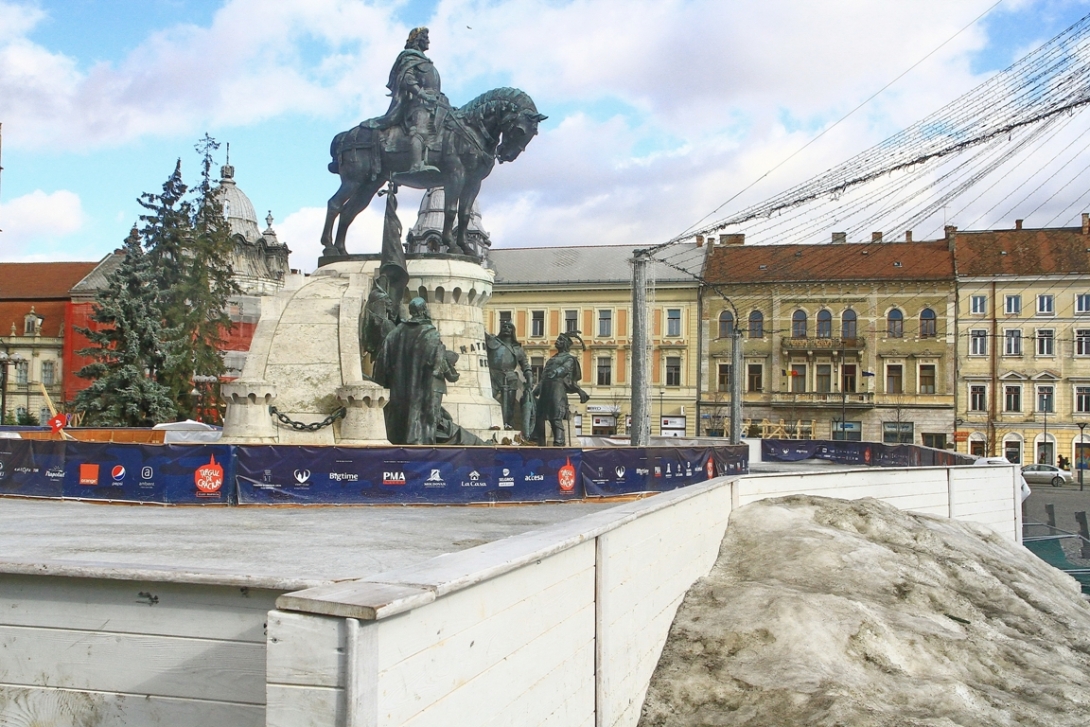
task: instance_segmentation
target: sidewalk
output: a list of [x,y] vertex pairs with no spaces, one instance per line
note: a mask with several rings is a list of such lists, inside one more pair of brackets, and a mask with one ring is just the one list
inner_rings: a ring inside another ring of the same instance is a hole
[[[1046,485],[1033,485],[1031,496],[1023,503],[1023,517],[1026,522],[1048,523],[1046,505],[1053,504],[1055,515],[1055,528],[1074,533],[1079,533],[1079,526],[1075,518],[1075,513],[1080,511],[1087,512],[1090,518],[1090,475],[1085,484],[1085,490],[1080,491],[1078,484],[1061,487],[1053,487]],[[1062,543],[1065,552],[1072,564],[1090,567],[1090,559],[1082,559],[1080,543],[1075,539],[1065,539]]]

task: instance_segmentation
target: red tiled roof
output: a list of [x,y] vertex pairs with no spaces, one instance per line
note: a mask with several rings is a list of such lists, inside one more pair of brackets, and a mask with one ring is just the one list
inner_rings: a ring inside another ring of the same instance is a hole
[[705,272],[705,279],[711,283],[721,283],[863,280],[954,280],[953,257],[946,240],[928,242],[912,242],[848,243],[812,245],[718,245],[711,252]]
[[965,277],[1004,275],[1039,275],[1076,273],[1083,274],[1090,273],[1090,236],[1084,236],[1079,228],[1052,228],[1048,229],[999,230],[976,232],[956,232],[955,244],[958,276]]
[[42,263],[0,263],[0,300],[68,300],[69,290],[94,269],[98,262],[44,262]]
[[15,335],[20,336],[24,335],[24,319],[33,306],[36,315],[44,320],[40,334],[45,337],[59,337],[63,335],[62,331],[67,301],[0,301],[0,336],[5,338],[10,335],[13,323],[15,328]]

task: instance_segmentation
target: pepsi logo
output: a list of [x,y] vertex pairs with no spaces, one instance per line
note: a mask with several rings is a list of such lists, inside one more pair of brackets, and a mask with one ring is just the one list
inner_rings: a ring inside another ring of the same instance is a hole
[[111,471],[111,476],[114,482],[119,482],[123,481],[126,475],[126,471],[123,465],[115,465]]

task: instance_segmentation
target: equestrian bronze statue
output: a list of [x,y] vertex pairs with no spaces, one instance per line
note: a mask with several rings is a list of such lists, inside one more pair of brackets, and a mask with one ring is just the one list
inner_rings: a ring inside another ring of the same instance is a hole
[[[538,131],[538,124],[548,118],[538,112],[530,96],[515,88],[499,88],[486,92],[459,108],[452,108],[441,90],[440,78],[432,62],[424,53],[430,45],[427,28],[414,28],[390,73],[391,105],[386,113],[333,137],[329,170],[341,177],[341,186],[329,200],[322,238],[323,256],[346,255],[345,240],[347,229],[387,181],[418,189],[443,187],[445,196],[443,242],[447,251],[473,255],[472,247],[464,240],[470,213],[483,179],[491,172],[497,160],[501,163],[515,160]],[[339,217],[335,238],[332,230]],[[457,214],[457,237],[453,232]]]

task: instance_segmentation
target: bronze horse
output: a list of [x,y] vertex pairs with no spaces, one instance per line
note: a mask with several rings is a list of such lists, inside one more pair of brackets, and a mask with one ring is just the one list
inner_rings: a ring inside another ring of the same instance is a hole
[[[539,123],[548,117],[538,113],[530,96],[518,89],[500,88],[486,92],[459,109],[441,108],[437,117],[437,131],[428,147],[429,163],[440,171],[410,174],[409,140],[401,128],[379,129],[367,122],[335,136],[331,146],[330,172],[340,175],[342,185],[329,200],[322,238],[324,255],[345,255],[345,233],[357,215],[367,208],[376,193],[387,181],[420,189],[443,186],[445,195],[444,224],[442,239],[448,251],[455,252],[455,245],[466,255],[474,254],[465,239],[468,218],[482,181],[492,170],[496,161],[509,162],[517,158],[537,132]],[[456,213],[458,221],[456,241],[452,232]],[[338,216],[340,220],[334,243],[333,226]]]

